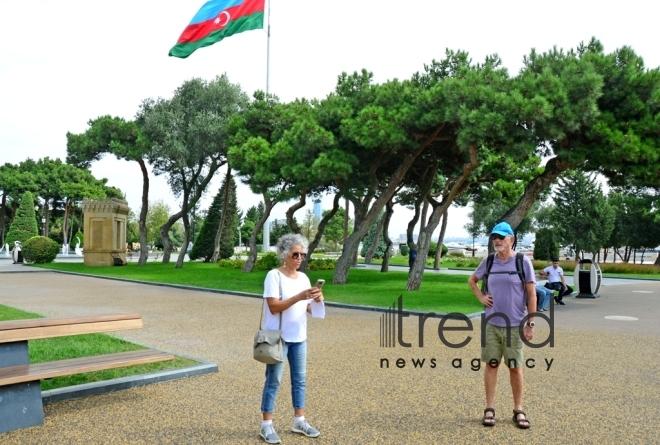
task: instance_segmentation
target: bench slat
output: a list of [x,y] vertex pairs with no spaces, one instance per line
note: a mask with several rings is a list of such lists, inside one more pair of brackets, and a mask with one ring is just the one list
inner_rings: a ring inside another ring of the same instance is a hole
[[0,331],[40,327],[74,324],[90,323],[136,319],[140,319],[141,318],[140,314],[136,314],[111,314],[95,316],[74,317],[60,318],[49,318],[29,319],[6,321],[0,322]]
[[84,334],[136,329],[143,328],[142,318],[111,321],[89,322],[76,324],[35,327],[12,330],[0,330],[0,343],[40,339]]
[[142,350],[72,359],[19,366],[0,368],[0,386],[33,381],[62,376],[143,364],[175,359],[173,355],[165,352],[153,349]]

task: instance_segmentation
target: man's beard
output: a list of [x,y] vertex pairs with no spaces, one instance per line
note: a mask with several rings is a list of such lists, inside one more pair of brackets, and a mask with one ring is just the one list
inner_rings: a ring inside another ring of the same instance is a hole
[[494,246],[494,250],[499,253],[501,252],[505,252],[506,251],[506,247],[504,246]]

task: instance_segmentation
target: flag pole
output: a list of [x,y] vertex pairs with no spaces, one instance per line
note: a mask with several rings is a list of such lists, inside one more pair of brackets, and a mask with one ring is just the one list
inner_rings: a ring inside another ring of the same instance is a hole
[[[270,62],[270,12],[271,0],[267,0],[268,4],[267,22],[267,56],[266,79],[266,100],[268,104],[269,84]],[[263,246],[262,248],[264,252],[268,252],[270,245],[270,218],[267,218],[264,224],[263,231]]]
[[266,0],[268,1],[267,26],[267,56],[266,79],[266,96],[269,92],[269,84],[270,62],[270,30],[271,0]]

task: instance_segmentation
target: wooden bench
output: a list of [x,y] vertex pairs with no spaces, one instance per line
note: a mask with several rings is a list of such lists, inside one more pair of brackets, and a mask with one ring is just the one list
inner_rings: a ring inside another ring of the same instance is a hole
[[93,333],[108,332],[141,328],[143,324],[140,314],[120,314],[66,318],[48,318],[10,321],[0,322],[0,420],[0,433],[22,428],[43,424],[44,420],[40,384],[39,380],[62,376],[135,365],[145,364],[175,359],[173,355],[157,350],[149,349],[34,364],[29,364],[28,341],[38,339]]

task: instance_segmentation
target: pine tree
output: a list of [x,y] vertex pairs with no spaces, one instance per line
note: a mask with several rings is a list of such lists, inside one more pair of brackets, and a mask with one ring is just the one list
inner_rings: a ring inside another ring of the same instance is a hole
[[32,237],[38,235],[38,230],[33,195],[28,191],[23,194],[14,220],[11,224],[5,241],[13,248],[14,241],[19,241],[23,243]]
[[[226,182],[226,177],[213,200],[199,234],[189,255],[191,261],[203,257],[205,262],[209,262],[213,254],[215,239],[222,215]],[[229,204],[227,208],[228,213],[221,237],[221,243],[220,258],[230,258],[233,254],[237,236],[237,218],[238,210],[236,196],[236,184],[232,176],[230,183],[230,195]]]
[[572,246],[577,256],[582,252],[596,252],[606,245],[614,227],[615,211],[607,201],[600,186],[592,176],[579,171],[575,171],[567,174],[559,179],[554,200],[556,205],[552,215],[557,231],[558,239],[562,244]]

